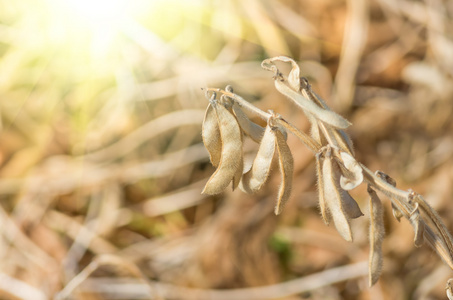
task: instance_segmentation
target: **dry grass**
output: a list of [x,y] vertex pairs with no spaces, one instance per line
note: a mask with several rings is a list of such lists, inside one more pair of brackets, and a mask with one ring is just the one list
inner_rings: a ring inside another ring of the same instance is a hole
[[[453,38],[449,30],[453,25],[453,6],[447,1],[339,1],[169,1],[133,2],[138,8],[129,19],[116,18],[127,10],[116,11],[114,26],[106,15],[104,25],[95,25],[51,0],[0,1],[0,90],[1,100],[0,179],[0,256],[0,298],[5,299],[150,299],[445,299],[445,284],[451,273],[429,247],[414,248],[411,222],[394,220],[390,203],[383,202],[386,237],[381,248],[384,264],[379,281],[370,289],[368,285],[368,194],[365,186],[350,191],[365,217],[351,221],[354,243],[343,241],[332,226],[326,227],[318,215],[316,181],[316,158],[291,135],[286,139],[294,160],[292,197],[278,218],[272,212],[282,177],[278,175],[279,161],[270,162],[266,185],[252,196],[236,190],[210,197],[200,193],[214,170],[209,163],[209,155],[202,145],[201,126],[207,102],[200,87],[233,85],[237,93],[262,110],[273,109],[302,131],[309,130],[309,123],[272,85],[272,73],[261,71],[260,60],[279,55],[294,57],[316,92],[353,124],[348,131],[354,144],[356,159],[372,170],[382,170],[393,177],[401,190],[416,189],[444,220],[446,227],[452,229],[453,167],[453,101]],[[273,149],[259,149],[250,139],[243,139],[244,165],[251,164],[256,153]],[[251,119],[263,128],[267,124],[259,118]],[[279,64],[284,75],[291,69]]]

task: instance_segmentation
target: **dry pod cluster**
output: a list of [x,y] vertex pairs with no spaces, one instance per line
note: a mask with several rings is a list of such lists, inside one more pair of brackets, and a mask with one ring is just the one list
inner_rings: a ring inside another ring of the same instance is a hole
[[[383,172],[372,172],[354,158],[354,151],[351,140],[344,130],[350,126],[350,122],[330,109],[324,100],[312,90],[308,80],[300,76],[300,68],[292,58],[280,56],[264,60],[261,65],[264,69],[273,72],[274,87],[304,113],[311,124],[310,134],[306,134],[287,121],[281,116],[271,111],[265,112],[254,106],[232,91],[231,85],[223,89],[208,88],[205,92],[209,102],[204,121],[202,134],[204,143],[209,152],[212,163],[217,169],[206,184],[203,193],[210,194],[220,193],[231,184],[234,189],[239,186],[244,192],[253,193],[259,190],[266,182],[274,159],[278,159],[282,182],[279,189],[275,213],[279,215],[290,196],[292,183],[293,158],[286,141],[287,132],[292,133],[314,153],[316,160],[320,210],[323,221],[328,225],[332,222],[342,237],[348,241],[352,241],[353,237],[350,224],[351,220],[363,216],[362,212],[358,204],[348,192],[364,182],[368,185],[370,220],[370,230],[369,284],[373,285],[379,278],[382,268],[382,242],[385,234],[382,202],[378,196],[378,192],[390,199],[394,216],[399,222],[404,216],[414,228],[414,243],[417,248],[426,243],[431,246],[449,267],[453,270],[453,242],[450,234],[439,216],[421,196],[415,192],[397,189],[395,181]],[[250,170],[244,170],[242,146],[244,136],[248,136],[260,146]],[[292,68],[287,76],[281,73],[274,62],[290,63]],[[250,115],[257,116],[266,121],[267,126],[263,128],[249,119]],[[447,290],[451,293],[450,281]]]
[[[217,169],[208,181],[203,191],[206,194],[219,194],[232,183],[233,190],[239,186],[244,192],[253,193],[259,190],[267,180],[270,173],[272,163],[274,159],[278,159],[282,178],[282,183],[279,190],[275,213],[279,214],[290,195],[292,183],[293,163],[293,158],[286,141],[287,134],[285,128],[279,124],[280,115],[271,112],[267,120],[267,126],[264,128],[250,120],[244,112],[238,102],[224,94],[217,100],[215,91],[209,97],[210,102],[206,111],[202,131],[203,141],[209,153],[211,162]],[[242,147],[243,135],[246,135],[261,145],[250,169],[244,172],[244,168]],[[229,85],[225,90],[232,94],[232,89]]]

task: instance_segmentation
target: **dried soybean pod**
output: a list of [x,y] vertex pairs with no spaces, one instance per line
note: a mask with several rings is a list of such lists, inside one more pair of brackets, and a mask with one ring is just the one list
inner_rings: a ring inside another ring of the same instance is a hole
[[352,241],[352,234],[348,218],[343,208],[341,196],[338,185],[333,163],[333,159],[331,151],[332,149],[328,147],[325,154],[325,158],[322,165],[322,171],[324,191],[324,197],[330,212],[337,230],[343,238],[347,241]]
[[360,208],[355,200],[355,199],[352,198],[348,192],[338,187],[339,192],[340,191],[342,207],[348,218],[353,219],[363,216],[363,214],[360,209]]
[[322,139],[319,127],[318,122],[315,117],[309,114],[306,114],[307,118],[309,121],[311,125],[310,130],[310,135],[314,140],[320,144],[323,144],[323,140]]
[[261,126],[251,121],[243,111],[237,103],[234,103],[232,108],[234,113],[243,132],[253,140],[259,144],[263,136],[265,130],[266,129]]
[[[244,163],[242,153],[241,154],[239,157],[236,158],[239,160],[239,165],[234,176],[233,177],[233,181],[232,190],[234,191],[239,185],[243,175]],[[242,146],[242,134],[241,136],[241,148]]]
[[240,129],[235,117],[223,106],[220,104],[212,103],[218,119],[222,143],[222,148],[220,162],[217,169],[208,181],[202,193],[205,194],[217,194],[222,192],[228,185],[232,181],[238,170],[241,166],[239,157],[242,157],[242,142]]
[[325,224],[328,225],[330,224],[330,217],[328,211],[328,210],[324,196],[324,189],[322,171],[322,152],[320,152],[316,154],[316,163],[317,181],[318,191],[319,203],[322,219]]
[[248,172],[243,175],[240,185],[241,190],[248,193],[253,193],[259,190],[266,181],[269,175],[275,151],[276,145],[276,137],[273,129],[269,126],[267,126],[264,133],[260,146],[255,159],[251,168]]
[[290,196],[292,187],[293,171],[294,165],[293,158],[290,150],[286,142],[285,136],[278,128],[274,129],[274,135],[275,133],[279,160],[279,166],[281,174],[282,180],[279,190],[278,195],[276,206],[274,211],[276,215],[280,214],[284,206],[288,200]]
[[369,233],[370,245],[369,268],[369,285],[370,287],[375,284],[380,276],[382,269],[383,262],[382,245],[383,240],[385,236],[384,217],[383,209],[382,204],[376,192],[368,185],[368,193],[370,196],[370,200],[369,204],[370,208],[370,226]]
[[362,169],[359,163],[348,153],[340,150],[339,154],[343,163],[341,164],[347,169],[349,177],[344,174],[340,177],[340,183],[341,187],[345,190],[349,190],[353,189],[359,185],[363,182],[363,174]]
[[213,166],[217,167],[220,161],[221,154],[222,148],[222,144],[218,122],[217,116],[212,104],[212,103],[217,101],[215,100],[211,100],[207,108],[205,114],[202,127],[202,134],[203,142],[210,156],[210,160]]
[[[320,107],[330,111],[330,109],[322,98],[311,89],[311,86],[306,78],[301,78],[302,85],[303,87],[301,91],[304,96],[320,106]],[[351,140],[345,131],[338,129],[331,131],[337,143],[341,149],[347,152],[352,155],[354,155],[353,145]]]
[[[231,109],[228,109],[233,112],[241,128],[244,133],[255,141],[255,142],[260,143],[262,137],[265,129],[261,126],[251,121],[241,108],[241,105],[227,96],[223,95],[227,98],[232,100],[231,103]],[[226,85],[225,91],[233,93],[233,87],[230,85]]]
[[351,178],[351,182],[347,182],[346,186],[350,188],[354,188],[363,181],[363,177],[362,170],[360,166],[355,160],[354,158],[347,153],[332,147],[333,161],[332,170],[335,177],[335,183],[340,194],[341,198],[342,207],[348,218],[351,219],[357,218],[363,215],[357,203],[349,194],[343,186],[343,184],[346,178],[342,174],[348,174],[348,178]]

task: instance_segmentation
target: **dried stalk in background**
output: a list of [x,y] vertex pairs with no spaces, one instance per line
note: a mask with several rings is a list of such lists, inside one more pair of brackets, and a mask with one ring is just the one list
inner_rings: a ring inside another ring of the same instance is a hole
[[[327,224],[332,220],[341,236],[348,241],[353,241],[350,220],[363,216],[358,203],[347,193],[365,181],[368,185],[368,192],[370,196],[370,242],[369,279],[370,287],[378,280],[382,267],[382,241],[385,235],[382,204],[376,192],[380,192],[390,199],[395,218],[405,217],[411,224],[415,232],[414,243],[417,248],[426,243],[432,247],[448,266],[453,270],[453,242],[450,234],[439,216],[420,195],[410,190],[406,191],[397,189],[394,180],[382,172],[373,173],[362,164],[355,160],[351,141],[344,130],[351,125],[346,119],[331,110],[323,99],[312,91],[307,79],[300,77],[300,70],[296,62],[289,57],[279,56],[262,61],[262,67],[272,72],[276,89],[297,106],[307,117],[311,124],[310,135],[303,133],[281,116],[273,112],[267,113],[255,107],[234,93],[230,85],[224,90],[210,88],[206,89],[206,95],[210,102],[203,126],[203,135],[206,146],[212,157],[220,157],[220,163],[202,193],[213,194],[221,192],[233,181],[233,189],[237,186],[234,179],[239,167],[241,177],[239,185],[247,192],[255,192],[263,186],[268,176],[274,155],[278,157],[282,180],[274,213],[279,214],[290,196],[293,167],[293,159],[286,141],[287,130],[293,134],[314,152],[316,159],[319,194],[319,204],[323,221]],[[242,149],[242,139],[244,134],[251,137],[255,142],[260,143],[259,151],[250,170],[243,172],[242,167],[243,156]],[[268,122],[262,139],[257,137],[260,127],[249,119],[245,113],[255,114]],[[288,76],[283,75],[274,62],[284,62],[291,63],[292,68]],[[211,136],[218,137],[220,132],[220,142],[216,142],[214,148]],[[213,118],[211,105],[215,110],[218,119]],[[220,100],[216,100],[216,93],[222,94]],[[212,165],[216,166],[215,159]]]

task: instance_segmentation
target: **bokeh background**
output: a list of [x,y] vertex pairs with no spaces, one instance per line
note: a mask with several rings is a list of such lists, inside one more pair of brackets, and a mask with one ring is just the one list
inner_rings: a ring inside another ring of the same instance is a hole
[[[0,299],[288,299],[445,299],[444,283],[453,274],[428,247],[414,248],[412,230],[406,219],[398,223],[392,216],[389,200],[384,199],[387,236],[384,243],[384,266],[382,278],[370,289],[367,280],[368,238],[368,200],[364,186],[352,191],[366,216],[353,222],[354,243],[344,242],[332,227],[324,226],[318,214],[314,156],[291,136],[288,141],[296,161],[293,196],[282,215],[272,215],[280,177],[275,171],[264,189],[254,196],[237,191],[214,196],[200,195],[204,184],[214,171],[201,141],[201,124],[207,102],[200,88],[233,86],[236,92],[263,110],[273,109],[305,131],[309,127],[303,115],[273,89],[272,74],[259,68],[262,59],[283,54],[296,59],[315,90],[354,125],[348,130],[354,142],[358,160],[395,178],[400,188],[421,192],[453,231],[453,1],[367,0],[264,0],[147,0],[28,0],[0,2]],[[243,150],[252,158],[258,146],[247,139]]]

